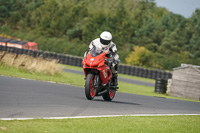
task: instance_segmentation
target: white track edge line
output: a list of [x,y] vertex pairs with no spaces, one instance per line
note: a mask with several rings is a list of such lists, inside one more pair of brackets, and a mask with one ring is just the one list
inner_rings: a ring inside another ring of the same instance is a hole
[[101,118],[106,117],[113,117],[128,116],[182,116],[180,115],[188,116],[186,115],[193,116],[200,115],[200,114],[135,114],[131,115],[108,115],[92,116],[80,116],[64,117],[40,117],[36,118],[38,117],[34,118],[0,118],[0,120],[25,120],[40,119],[67,119],[82,118],[96,118],[103,117]]

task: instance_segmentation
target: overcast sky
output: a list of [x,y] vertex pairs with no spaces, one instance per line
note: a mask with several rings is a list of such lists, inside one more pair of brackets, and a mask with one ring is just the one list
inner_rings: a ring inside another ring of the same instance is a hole
[[174,14],[179,14],[187,18],[191,17],[193,13],[196,10],[194,9],[200,8],[200,0],[155,0],[156,4],[157,3],[156,5],[160,7],[164,7],[170,11],[171,12],[176,13]]

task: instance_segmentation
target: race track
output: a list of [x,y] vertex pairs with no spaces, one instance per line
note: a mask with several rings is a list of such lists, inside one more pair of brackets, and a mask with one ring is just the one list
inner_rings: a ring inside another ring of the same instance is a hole
[[103,101],[102,97],[98,97],[91,101],[90,101],[85,98],[84,89],[83,87],[75,87],[67,85],[39,81],[23,79],[8,77],[0,76],[0,118],[30,118],[53,117],[60,117],[83,116],[89,116],[112,115],[117,115],[140,114],[200,114],[200,103],[196,102],[193,102],[177,100],[168,99],[156,97],[151,97],[131,94],[121,93],[118,92],[116,96],[112,102]]

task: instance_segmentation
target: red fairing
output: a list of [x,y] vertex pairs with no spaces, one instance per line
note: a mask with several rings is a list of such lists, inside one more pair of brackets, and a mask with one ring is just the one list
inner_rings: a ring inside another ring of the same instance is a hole
[[[112,77],[112,73],[108,66],[106,65],[103,66],[97,69],[100,71],[100,77],[102,81],[102,84],[106,84],[111,77]],[[108,75],[109,75],[109,76],[108,77]]]
[[102,53],[94,57],[92,56],[90,52],[88,52],[87,56],[85,56],[82,62],[83,66],[83,70],[84,70],[85,77],[87,77],[87,69],[95,69],[99,71],[100,76],[102,83],[102,84],[106,84],[111,77],[112,77],[112,73],[109,67],[105,64],[106,54],[105,52]]

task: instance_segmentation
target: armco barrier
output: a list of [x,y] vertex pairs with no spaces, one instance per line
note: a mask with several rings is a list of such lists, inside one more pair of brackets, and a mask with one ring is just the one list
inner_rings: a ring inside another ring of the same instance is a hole
[[[56,59],[60,62],[58,63],[64,64],[76,66],[82,67],[82,57],[73,56],[69,55],[59,54],[53,52],[41,51],[33,51],[25,49],[20,49],[11,47],[1,46],[0,44],[0,51],[5,51],[11,53],[22,54],[29,55],[33,57],[41,57],[45,59],[49,58],[52,59]],[[153,79],[157,79],[159,78],[164,79],[168,79],[172,78],[172,74],[164,71],[158,70],[145,69],[145,68],[138,67],[126,65],[119,65],[119,67],[118,72],[122,74],[126,74],[136,76]]]
[[119,65],[119,67],[118,72],[122,74],[126,74],[134,76],[142,77],[152,79],[156,79],[160,78],[164,79],[168,79],[172,78],[172,74],[164,71],[158,70],[154,70],[146,69],[139,67],[133,66],[123,65]]

